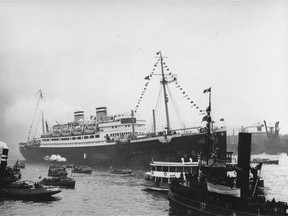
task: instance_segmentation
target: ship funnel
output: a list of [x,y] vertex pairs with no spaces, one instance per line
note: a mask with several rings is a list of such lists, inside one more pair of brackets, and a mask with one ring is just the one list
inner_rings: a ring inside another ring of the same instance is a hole
[[96,109],[96,115],[97,121],[104,119],[102,118],[105,117],[107,116],[107,108],[105,107],[99,107],[97,108]]
[[251,133],[239,133],[238,150],[238,165],[237,165],[241,170],[242,171],[237,171],[237,187],[241,187],[241,197],[247,196],[249,194],[247,194],[249,187],[249,180],[250,164],[251,144]]
[[0,146],[2,149],[1,161],[1,165],[0,172],[2,176],[4,176],[6,171],[7,164],[8,154],[8,148],[6,143],[0,141]]
[[83,123],[84,119],[84,111],[77,111],[75,112],[74,113],[74,120],[76,123],[80,121],[82,121]]

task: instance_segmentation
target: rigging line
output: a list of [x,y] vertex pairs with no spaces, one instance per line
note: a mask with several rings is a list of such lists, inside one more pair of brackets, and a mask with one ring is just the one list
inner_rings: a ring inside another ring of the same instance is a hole
[[169,92],[171,99],[172,102],[175,108],[176,111],[177,109],[177,114],[179,115],[179,119],[183,122],[184,122],[184,124],[186,123],[184,119],[185,119],[181,109],[177,102],[174,98],[173,93],[172,95],[171,91],[169,87]]
[[35,119],[38,107],[41,97],[39,96],[36,106],[36,107],[32,121],[29,129],[28,137],[28,141],[29,141],[32,129]]
[[[139,108],[142,100],[143,97],[144,99],[144,95],[148,88],[150,82],[150,78],[148,78],[149,82],[145,84],[145,87],[143,91],[142,92],[141,97],[142,97],[140,101],[139,99],[137,104],[138,106],[139,107],[135,106],[137,107],[133,109],[136,110],[136,113]],[[154,68],[152,72],[148,75],[148,77],[152,77],[155,69],[157,66],[160,60],[160,57],[154,65]]]
[[[156,105],[155,110],[155,119],[157,120],[159,109],[158,110],[159,104],[163,101],[161,100],[160,99],[160,98],[162,94],[162,87],[160,84],[160,88],[158,92],[158,96]],[[150,120],[148,126],[149,129],[147,129],[152,131],[153,129],[153,118],[150,118]],[[158,126],[156,123],[156,127]]]
[[[193,96],[194,100],[193,99],[195,106],[196,104],[195,102],[197,101],[197,105],[199,108],[201,107],[199,106],[203,107],[201,100],[200,101],[199,96],[195,97],[196,96]],[[184,89],[182,85],[181,87],[184,93]],[[191,100],[191,97],[186,93],[186,94]],[[177,81],[178,85],[180,86],[178,79]],[[198,105],[200,104],[200,106]],[[179,89],[180,91],[180,88]]]
[[163,119],[164,117],[160,114],[163,114],[164,104],[163,105],[162,100],[159,104],[159,105],[156,110],[155,114],[156,128],[157,131],[162,131],[163,121],[164,121]]
[[55,122],[57,125],[59,123],[55,117],[52,113],[50,109],[48,108],[50,107],[46,107],[46,108],[49,113],[49,114]]
[[181,128],[185,128],[185,123],[182,112],[175,100],[171,92],[169,87],[167,87],[169,95],[170,95],[171,99],[173,105],[175,110],[178,117],[178,119],[177,119],[180,124],[183,127]]
[[185,124],[188,125],[188,121],[187,123],[186,118],[182,111],[180,106],[178,104],[176,100],[173,99],[175,98],[173,96],[170,91],[171,96],[173,103],[175,101],[175,102],[175,106],[177,109],[181,118],[180,118],[182,122],[182,127],[185,128]]
[[36,116],[38,117],[36,122],[36,126],[34,128],[33,137],[34,139],[37,135],[37,130],[39,129],[38,125],[39,127],[39,122],[41,122],[41,116],[40,115]]
[[160,123],[161,118],[161,115],[160,115],[162,111],[162,108],[164,108],[163,102],[164,103],[162,99],[163,97],[163,87],[164,86],[160,85],[159,93],[157,101],[157,104],[155,108],[155,121],[157,122],[156,127],[157,128],[159,129],[157,130],[161,130],[160,126],[159,128],[161,121]]

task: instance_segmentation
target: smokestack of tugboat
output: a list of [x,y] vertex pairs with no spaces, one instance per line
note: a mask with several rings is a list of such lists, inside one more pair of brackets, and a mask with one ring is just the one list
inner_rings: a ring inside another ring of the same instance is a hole
[[251,145],[251,133],[239,133],[238,152],[238,167],[241,168],[241,171],[237,171],[237,187],[241,188],[241,197],[243,197],[248,196],[249,182],[250,163]]
[[2,176],[4,176],[6,171],[7,164],[8,154],[8,148],[6,144],[7,143],[1,142],[0,141],[0,146],[2,146],[3,150],[2,149],[1,162],[1,167],[0,172]]

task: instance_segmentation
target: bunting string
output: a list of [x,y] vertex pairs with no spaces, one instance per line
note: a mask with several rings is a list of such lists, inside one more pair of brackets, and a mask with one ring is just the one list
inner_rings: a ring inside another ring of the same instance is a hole
[[183,88],[179,83],[177,79],[178,78],[174,76],[167,65],[166,62],[163,62],[163,64],[165,64],[164,70],[166,70],[169,76],[169,79],[172,80],[167,82],[174,82],[175,84],[175,88],[179,89],[179,91],[181,91],[184,99],[185,97],[186,99],[190,104],[191,105],[190,107],[198,111],[199,113],[199,115],[201,115],[205,114],[205,110],[200,109],[198,105],[192,100],[191,99],[184,89]]
[[145,86],[143,90],[142,91],[141,95],[138,100],[136,105],[133,110],[135,114],[136,113],[137,113],[139,107],[141,102],[142,102],[142,99],[145,93],[150,82],[151,78],[153,75],[155,70],[158,65],[159,61],[160,63],[160,58],[159,58],[156,63],[155,63],[151,73],[143,79],[147,80],[147,83],[146,81]]
[[[184,89],[179,83],[176,76],[171,72],[166,62],[163,61],[163,59],[162,58],[163,67],[164,71],[166,75],[165,79],[166,79],[167,83],[171,83],[172,81],[175,85],[175,88],[182,92],[182,95],[185,100],[187,100],[190,105],[190,109],[191,108],[195,110],[200,114],[198,115],[205,115],[207,111],[207,109],[200,109],[200,106],[194,102],[196,101],[192,99],[187,93]],[[159,65],[160,59],[161,58],[159,58],[156,63],[155,63],[151,73],[143,79],[147,80],[135,107],[134,109],[133,109],[136,114],[142,101],[142,97],[143,98],[148,87],[151,79],[155,71],[157,66]],[[211,87],[203,92],[204,93],[211,91]]]

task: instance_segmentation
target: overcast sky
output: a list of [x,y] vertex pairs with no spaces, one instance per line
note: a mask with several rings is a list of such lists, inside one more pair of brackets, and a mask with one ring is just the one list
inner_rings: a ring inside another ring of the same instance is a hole
[[[147,1],[132,2],[68,1],[0,1],[0,114],[1,120],[0,139],[17,151],[19,142],[26,141],[37,102],[37,93],[41,88],[53,118],[62,123],[73,121],[73,112],[83,108],[87,117],[95,113],[95,107],[106,106],[109,114],[130,112],[137,104],[147,81],[143,78],[151,73],[157,60],[156,54],[160,49],[172,74],[177,74],[178,83],[187,96],[203,109],[207,107],[208,97],[202,93],[205,88],[212,87],[212,108],[215,124],[222,125],[218,120],[224,118],[224,124],[229,131],[242,126],[248,126],[266,122],[273,127],[276,121],[280,121],[280,134],[288,133],[288,2],[282,1],[206,1],[202,2],[188,1],[184,2],[174,1],[151,2]],[[153,91],[152,78],[138,109],[138,114],[149,123],[154,101],[146,98],[149,94],[158,97],[158,89]],[[202,116],[186,100],[187,108],[183,113],[193,126],[200,125]],[[183,101],[180,106],[185,107],[185,97]],[[159,79],[153,82],[159,85]]]

